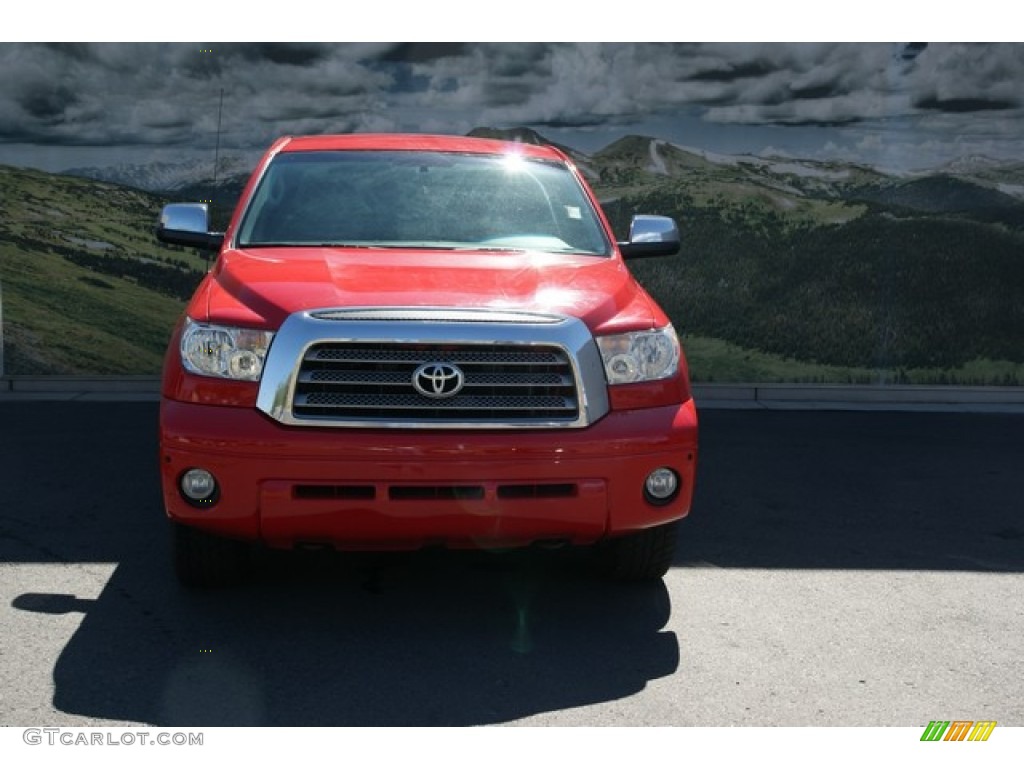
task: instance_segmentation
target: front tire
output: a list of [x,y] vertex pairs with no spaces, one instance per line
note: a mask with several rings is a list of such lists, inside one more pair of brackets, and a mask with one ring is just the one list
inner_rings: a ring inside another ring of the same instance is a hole
[[664,577],[673,563],[678,535],[679,522],[674,522],[647,529],[608,541],[605,546],[605,570],[615,580],[633,582],[658,580]]
[[211,588],[237,584],[245,580],[251,567],[251,548],[244,542],[218,537],[189,526],[172,523],[175,572],[180,583],[189,588]]

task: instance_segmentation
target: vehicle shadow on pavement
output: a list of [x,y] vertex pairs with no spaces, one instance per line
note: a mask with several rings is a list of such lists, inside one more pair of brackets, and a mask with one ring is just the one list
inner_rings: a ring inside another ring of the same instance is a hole
[[650,680],[673,674],[680,661],[676,635],[662,631],[671,612],[664,584],[631,587],[601,583],[540,552],[530,557],[446,554],[327,557],[285,556],[272,558],[250,585],[202,593],[188,592],[173,583],[164,553],[152,547],[146,557],[133,556],[119,565],[97,601],[78,601],[72,596],[23,594],[13,607],[40,612],[85,611],[85,619],[56,662],[54,707],[67,713],[169,726],[259,725],[407,726],[488,724],[629,696],[642,690]]
[[185,591],[173,578],[168,528],[159,501],[154,404],[47,404],[45,410],[5,409],[1,414],[7,435],[19,435],[0,471],[7,503],[0,518],[0,562],[113,562],[118,564],[96,600],[26,589],[6,609],[54,615],[81,612],[84,619],[54,663],[54,708],[87,717],[170,726],[263,725],[307,726],[462,725],[490,724],[631,696],[678,669],[681,654],[675,633],[665,630],[672,608],[664,583],[628,587],[593,576],[575,552],[474,553],[426,552],[409,554],[326,556],[271,554],[248,585],[206,592]]

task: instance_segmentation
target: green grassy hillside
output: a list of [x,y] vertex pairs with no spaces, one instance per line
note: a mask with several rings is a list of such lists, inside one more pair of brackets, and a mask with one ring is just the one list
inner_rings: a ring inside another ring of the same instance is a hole
[[1024,304],[1019,297],[1024,281],[1024,232],[967,218],[926,215],[895,215],[883,206],[865,206],[841,223],[829,223],[828,216],[857,211],[851,206],[818,200],[784,213],[765,200],[697,202],[670,189],[655,189],[616,201],[606,209],[623,233],[633,211],[662,212],[679,218],[684,244],[683,253],[676,258],[633,262],[630,267],[684,332],[729,343],[734,358],[760,361],[756,369],[723,367],[722,348],[714,350],[716,364],[704,369],[700,348],[690,351],[695,379],[848,381],[868,379],[926,383],[1024,384]]
[[2,291],[6,374],[150,374],[158,372],[168,335],[186,300],[205,271],[204,262],[192,253],[159,245],[151,233],[163,200],[153,195],[90,181],[0,166],[0,287]]

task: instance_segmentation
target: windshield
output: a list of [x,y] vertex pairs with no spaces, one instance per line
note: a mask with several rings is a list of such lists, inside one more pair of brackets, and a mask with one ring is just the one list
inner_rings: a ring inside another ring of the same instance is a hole
[[534,250],[607,256],[610,247],[591,205],[575,177],[564,164],[530,159],[515,155],[500,156],[406,151],[326,151],[283,153],[272,159],[240,223],[238,247],[332,245],[358,247],[405,247],[435,249]]

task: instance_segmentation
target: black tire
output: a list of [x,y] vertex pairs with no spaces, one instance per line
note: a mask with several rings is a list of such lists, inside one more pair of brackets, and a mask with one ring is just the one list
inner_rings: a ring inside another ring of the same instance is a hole
[[251,564],[251,548],[244,542],[218,537],[192,527],[172,523],[175,570],[180,584],[192,588],[211,588],[237,584],[245,580],[249,573]]
[[673,522],[607,541],[604,561],[606,571],[611,577],[621,581],[649,581],[658,580],[664,577],[673,563],[676,547],[679,526],[678,522]]

